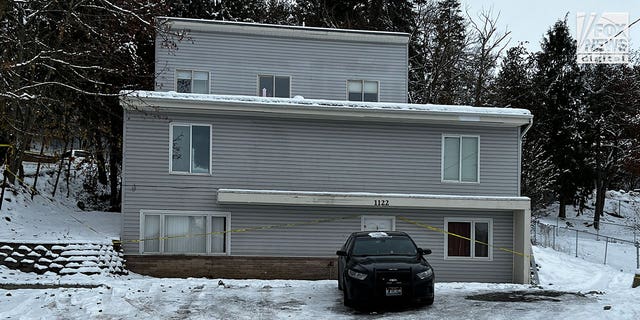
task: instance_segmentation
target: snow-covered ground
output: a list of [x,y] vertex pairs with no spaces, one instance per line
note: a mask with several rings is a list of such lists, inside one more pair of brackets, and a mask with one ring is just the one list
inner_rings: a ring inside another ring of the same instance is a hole
[[[106,242],[111,243],[111,239],[119,239],[120,229],[120,213],[82,211],[78,206],[78,195],[82,193],[82,186],[85,177],[82,170],[87,168],[76,162],[72,167],[69,187],[71,195],[67,198],[67,188],[64,173],[60,176],[55,197],[52,196],[53,186],[56,176],[57,164],[43,164],[38,179],[38,193],[32,199],[29,194],[21,193],[15,194],[8,188],[5,193],[5,197],[0,214],[0,240],[30,242],[64,243],[69,242]],[[36,164],[25,162],[26,182],[31,188],[36,170]]]
[[[608,191],[606,196],[604,209],[605,215],[600,218],[600,227],[599,234],[613,237],[630,241],[634,241],[634,226],[636,226],[636,237],[640,240],[640,232],[637,227],[640,222],[640,193],[636,192],[614,191]],[[557,219],[558,207],[558,203],[555,203],[542,210],[537,211],[536,214],[538,220],[547,224],[576,229],[583,231],[596,232],[592,226],[595,206],[593,199],[590,199],[587,203],[587,207],[581,214],[575,206],[567,206],[566,219]]]
[[[621,253],[610,259],[625,265],[595,263],[547,248],[533,247],[535,258],[539,266],[540,286],[508,284],[461,283],[437,283],[435,303],[432,307],[416,308],[388,308],[360,311],[344,307],[336,281],[189,279],[156,278],[132,274],[127,276],[87,275],[59,276],[52,273],[42,275],[18,272],[0,266],[0,318],[5,319],[225,319],[515,319],[640,319],[640,289],[631,289],[635,270],[627,266],[635,259],[635,255]],[[45,196],[37,196],[31,201],[30,196],[7,194],[0,216],[0,240],[18,240],[28,242],[102,242],[118,236],[120,228],[120,214],[100,212],[84,212],[77,208],[75,197],[66,198],[66,185],[61,181],[61,192],[54,198],[50,197],[52,176],[46,173],[38,186]],[[82,180],[77,178],[71,182],[71,194],[78,193]],[[570,243],[573,238],[561,234],[557,241]],[[604,220],[629,225],[632,218],[617,220]],[[600,250],[591,250],[594,257],[601,258]],[[550,215],[542,218],[552,223],[556,220]],[[589,220],[588,214],[581,219]]]
[[[541,246],[552,247],[557,250],[589,261],[608,265],[627,272],[634,272],[639,266],[640,255],[634,243],[640,239],[640,192],[608,191],[605,203],[605,215],[601,217],[601,223],[599,231],[593,228],[594,204],[592,200],[587,202],[587,208],[579,215],[576,207],[567,206],[567,219],[557,219],[558,207],[557,203],[535,213],[534,220],[541,222],[534,225],[532,238]],[[549,228],[541,228],[541,224],[549,225]]]
[[[0,283],[74,285],[99,285],[93,288],[0,289],[0,319],[48,319],[57,318],[84,319],[128,319],[132,318],[173,319],[348,319],[356,318],[377,319],[621,319],[640,319],[640,289],[630,289],[634,274],[619,271],[610,267],[587,262],[549,249],[533,248],[540,266],[541,286],[506,284],[456,283],[437,283],[435,304],[431,307],[380,309],[360,311],[344,307],[336,281],[250,280],[202,279],[178,279],[154,278],[137,275],[117,277],[95,276],[79,276],[63,277],[20,273],[0,268]],[[524,302],[487,301],[473,300],[468,297],[486,293],[491,297],[500,297],[501,292],[506,294],[500,298],[521,296],[532,301]],[[549,295],[547,290],[568,292],[560,296]]]

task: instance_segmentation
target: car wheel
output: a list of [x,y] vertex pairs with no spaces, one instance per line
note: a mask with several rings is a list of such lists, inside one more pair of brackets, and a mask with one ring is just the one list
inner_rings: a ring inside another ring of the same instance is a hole
[[434,296],[431,297],[426,299],[424,304],[425,306],[429,306],[433,304],[434,302]]
[[347,291],[343,289],[343,300],[344,306],[349,307],[353,307],[353,302],[352,300],[348,298]]

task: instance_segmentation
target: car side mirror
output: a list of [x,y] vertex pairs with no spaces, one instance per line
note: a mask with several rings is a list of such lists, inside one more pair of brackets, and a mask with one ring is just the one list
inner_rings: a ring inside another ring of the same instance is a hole
[[432,253],[432,250],[430,249],[425,249],[419,248],[418,250],[420,254],[424,255],[428,255]]
[[341,256],[347,256],[347,255],[346,251],[341,250],[337,250],[339,251],[336,251],[336,255]]

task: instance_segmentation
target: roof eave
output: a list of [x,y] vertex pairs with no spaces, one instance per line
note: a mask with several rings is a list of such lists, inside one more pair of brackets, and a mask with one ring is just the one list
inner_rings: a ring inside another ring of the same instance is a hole
[[224,189],[218,189],[217,194],[217,201],[221,204],[273,205],[314,206],[366,207],[368,208],[375,207],[375,200],[385,199],[385,207],[394,208],[427,208],[450,209],[493,210],[530,210],[530,199],[526,197],[474,196],[419,194],[370,193],[354,192],[322,192],[279,190]]
[[168,17],[156,17],[157,23],[170,23],[174,28],[188,29],[193,31],[239,33],[247,34],[279,36],[297,38],[313,38],[327,40],[340,40],[366,42],[408,44],[410,35],[408,33],[365,30],[325,28],[267,24],[214,20]]
[[271,104],[247,101],[199,100],[174,99],[166,97],[146,97],[142,98],[128,95],[121,98],[123,107],[128,110],[168,112],[177,112],[195,114],[209,113],[244,114],[250,114],[264,116],[279,117],[284,116],[298,118],[318,118],[368,121],[434,123],[453,123],[471,125],[484,125],[508,127],[515,127],[530,124],[532,115],[491,114],[483,113],[457,112],[447,112],[416,110],[370,109],[347,108],[336,106],[303,105],[292,103]]

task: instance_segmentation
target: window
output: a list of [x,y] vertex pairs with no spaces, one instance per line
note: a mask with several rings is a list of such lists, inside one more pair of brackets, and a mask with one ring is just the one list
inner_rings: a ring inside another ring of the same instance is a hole
[[442,181],[467,182],[479,182],[479,136],[455,136],[443,135],[442,162]]
[[172,173],[185,173],[210,174],[211,138],[211,125],[170,124],[170,137],[171,141],[170,152],[170,168]]
[[209,94],[209,73],[207,72],[186,70],[176,70],[176,91],[182,93],[190,93]]
[[451,233],[446,236],[445,246],[446,258],[467,258],[492,260],[492,219],[461,219],[445,218],[445,231]]
[[355,101],[378,102],[378,93],[379,85],[378,81],[352,80],[347,80],[348,101]]
[[141,211],[141,233],[143,237],[140,248],[143,253],[199,253],[222,254],[228,253],[228,236],[226,232],[229,228],[229,214],[198,212],[184,212],[145,210]]
[[258,96],[267,97],[273,97],[290,98],[290,76],[260,75],[258,77]]

